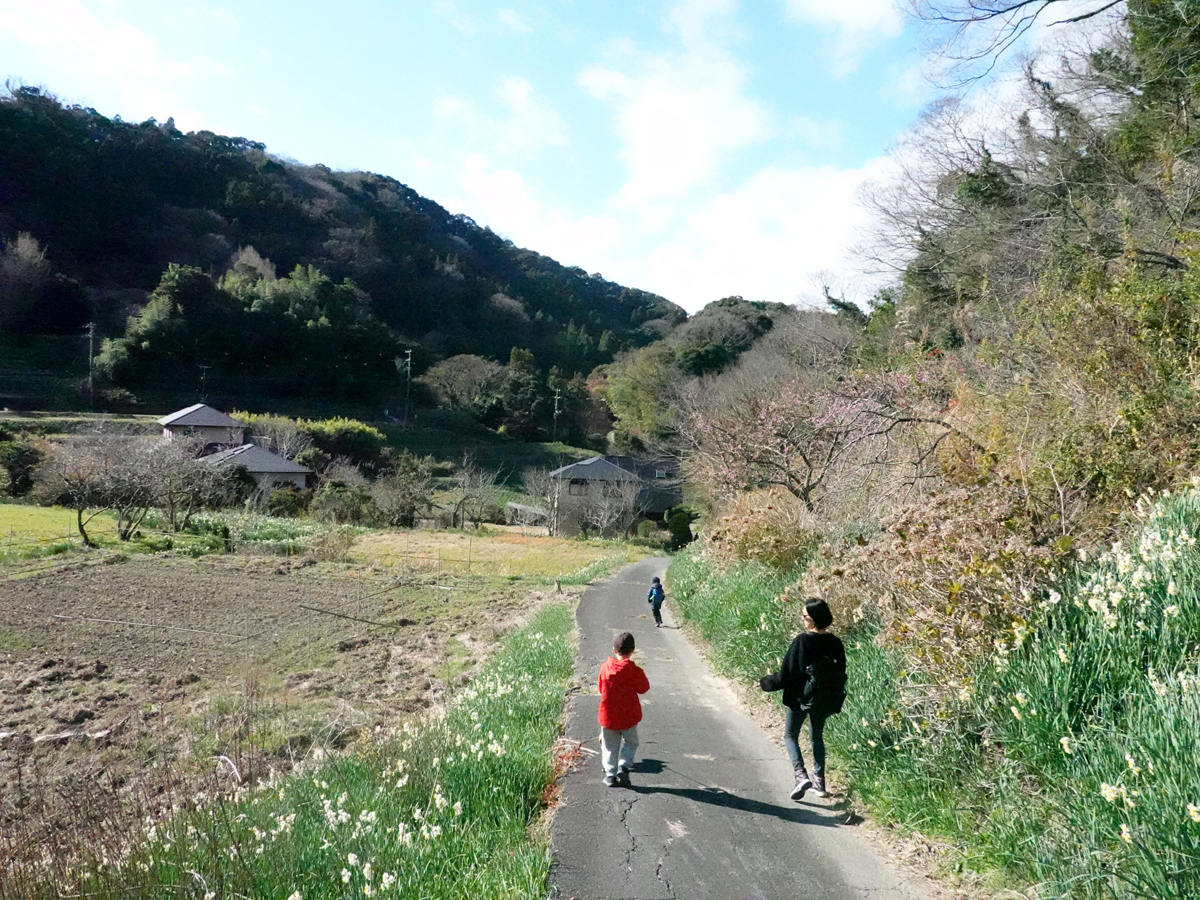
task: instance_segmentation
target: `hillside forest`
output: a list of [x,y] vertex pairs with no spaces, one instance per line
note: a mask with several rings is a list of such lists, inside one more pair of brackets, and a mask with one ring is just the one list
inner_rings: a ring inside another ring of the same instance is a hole
[[89,375],[84,327],[93,326],[95,361],[90,395],[77,384],[49,389],[15,380],[5,389],[5,406],[71,406],[87,400],[101,408],[127,407],[150,395],[166,405],[208,390],[235,403],[249,396],[283,404],[303,398],[395,408],[411,351],[412,375],[464,353],[507,365],[514,347],[535,361],[540,390],[551,371],[566,381],[612,359],[618,351],[652,342],[686,317],[682,309],[661,297],[617,284],[521,248],[420,196],[394,179],[363,172],[336,172],[272,157],[260,143],[203,132],[183,134],[170,122],[129,123],[61,102],[37,87],[14,86],[0,98],[0,336],[15,364],[3,374],[19,377],[22,360],[45,373]]

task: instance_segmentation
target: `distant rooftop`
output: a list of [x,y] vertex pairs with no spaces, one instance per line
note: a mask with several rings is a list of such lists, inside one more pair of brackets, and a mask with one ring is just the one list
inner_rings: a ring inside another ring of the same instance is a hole
[[200,427],[217,427],[244,428],[245,424],[203,403],[199,403],[158,419],[159,424],[165,426]]
[[244,445],[215,453],[203,458],[207,461],[219,467],[227,465],[242,466],[250,473],[287,474],[310,474],[310,470],[272,452],[253,444]]
[[559,468],[550,473],[550,478],[582,479],[596,481],[623,482],[638,482],[642,479],[635,473],[615,465],[601,457],[594,457]]

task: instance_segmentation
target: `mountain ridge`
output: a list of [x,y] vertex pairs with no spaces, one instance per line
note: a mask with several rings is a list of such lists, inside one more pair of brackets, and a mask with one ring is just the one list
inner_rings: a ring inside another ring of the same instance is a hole
[[620,285],[512,243],[463,215],[454,214],[394,178],[369,172],[337,172],[320,164],[308,166],[271,156],[261,142],[204,131],[183,133],[171,122],[128,123],[86,107],[65,105],[40,88],[16,87],[0,98],[0,237],[10,258],[22,233],[33,237],[42,279],[22,294],[10,277],[6,296],[0,296],[0,330],[11,334],[76,333],[89,321],[97,322],[102,337],[117,338],[172,264],[200,269],[216,282],[247,246],[264,260],[263,276],[314,267],[336,284],[350,280],[398,346],[413,350],[416,370],[455,354],[472,353],[503,362],[515,346],[532,351],[540,369],[585,374],[621,350],[649,344],[686,319],[685,310],[658,295]]

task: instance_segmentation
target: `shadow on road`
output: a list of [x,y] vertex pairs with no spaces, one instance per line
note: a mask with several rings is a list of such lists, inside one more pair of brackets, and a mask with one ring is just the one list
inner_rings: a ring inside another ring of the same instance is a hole
[[629,770],[636,774],[660,774],[664,769],[664,764],[661,760],[650,758],[643,758],[645,759],[635,761]]
[[776,805],[741,797],[716,788],[677,788],[654,786],[640,786],[635,784],[630,789],[639,794],[669,794],[731,810],[773,817],[785,821],[828,827],[837,827],[838,823],[834,817],[802,807]]

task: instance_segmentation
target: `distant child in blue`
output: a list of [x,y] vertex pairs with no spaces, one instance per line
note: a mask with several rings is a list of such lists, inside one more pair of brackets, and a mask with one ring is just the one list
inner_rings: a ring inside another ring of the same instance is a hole
[[654,577],[646,599],[651,605],[656,625],[656,627],[662,627],[661,607],[665,599],[665,593],[661,584],[659,577]]

